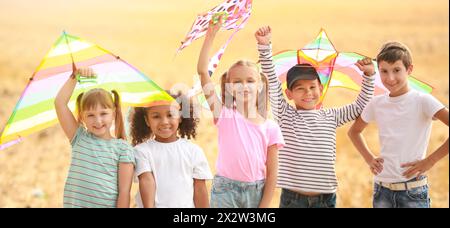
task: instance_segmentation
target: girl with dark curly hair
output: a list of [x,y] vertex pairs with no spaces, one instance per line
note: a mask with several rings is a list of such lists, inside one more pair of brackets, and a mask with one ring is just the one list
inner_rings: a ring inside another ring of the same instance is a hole
[[196,137],[196,130],[199,120],[194,115],[193,101],[182,94],[170,94],[177,101],[170,104],[157,102],[146,108],[135,108],[131,118],[131,127],[132,143],[135,147],[136,153],[136,175],[139,180],[139,192],[136,197],[137,207],[175,207],[179,208],[208,207],[208,195],[205,180],[212,179],[212,175],[206,158],[201,148],[188,140]]

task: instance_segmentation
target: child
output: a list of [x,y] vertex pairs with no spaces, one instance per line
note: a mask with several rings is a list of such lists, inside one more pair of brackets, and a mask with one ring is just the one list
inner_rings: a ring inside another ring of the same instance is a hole
[[335,171],[336,128],[357,118],[373,95],[374,89],[374,67],[370,59],[361,60],[355,65],[364,73],[362,90],[355,102],[345,107],[315,110],[323,89],[319,76],[314,67],[308,64],[299,64],[291,68],[287,74],[287,85],[286,94],[289,99],[294,101],[295,107],[290,106],[283,97],[281,84],[276,75],[272,57],[271,42],[271,27],[262,27],[255,34],[260,54],[260,59],[263,71],[269,77],[269,88],[272,111],[282,130],[283,135],[286,141],[286,147],[280,150],[279,161],[279,167],[278,186],[282,188],[282,193],[280,201],[280,207],[298,207],[302,208],[315,207],[335,207],[337,182]]
[[172,95],[178,102],[157,105],[145,108],[135,108],[131,123],[131,132],[136,151],[136,158],[137,162],[136,175],[139,180],[139,192],[136,197],[137,207],[178,208],[208,208],[208,195],[205,181],[213,178],[206,158],[201,148],[187,139],[195,138],[198,119],[194,117],[192,101],[182,94]]
[[213,25],[211,21],[200,55],[198,65],[198,71],[205,96],[214,115],[214,122],[218,129],[218,135],[219,151],[217,163],[217,174],[214,179],[211,194],[211,207],[218,208],[254,208],[259,207],[263,208],[269,206],[275,189],[277,174],[278,149],[285,144],[279,128],[275,122],[267,119],[267,85],[265,77],[261,75],[256,64],[246,61],[240,61],[231,66],[229,70],[221,77],[222,99],[218,99],[208,72],[208,53],[211,48],[216,34],[224,21],[221,17],[218,24]]
[[[375,184],[373,198],[373,206],[395,208],[430,207],[427,180],[423,174],[430,169],[441,159],[448,154],[448,140],[430,156],[425,158],[431,131],[432,119],[438,119],[448,126],[449,113],[447,108],[431,95],[418,92],[409,88],[407,79],[413,69],[411,53],[405,45],[397,42],[388,42],[382,48],[377,57],[382,84],[388,89],[390,93],[375,97],[367,106],[360,117],[355,121],[348,134],[356,148],[361,154],[369,166],[371,171],[375,176]],[[362,134],[369,122],[375,122],[379,129],[379,136],[381,147],[381,158],[376,158],[369,149]]]
[[[102,89],[93,89],[78,96],[76,105],[78,113],[78,121],[67,106],[77,82],[75,75],[80,74],[87,77],[93,77],[93,71],[88,68],[75,71],[61,89],[58,94],[55,101],[55,107],[58,119],[65,134],[72,144],[72,160],[65,186],[64,195],[64,207],[129,207],[130,193],[134,168],[134,159],[133,148],[126,142],[119,96],[116,91],[112,91],[114,98],[111,93]],[[116,138],[111,135],[110,129],[114,121]]]

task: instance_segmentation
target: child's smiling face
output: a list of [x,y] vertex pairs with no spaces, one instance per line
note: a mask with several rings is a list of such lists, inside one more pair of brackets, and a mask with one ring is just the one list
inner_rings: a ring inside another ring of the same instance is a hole
[[105,108],[98,104],[92,108],[83,112],[82,116],[82,120],[86,127],[88,131],[99,138],[108,139],[112,138],[110,131],[110,129],[114,120],[115,114],[114,110],[109,108]]
[[401,59],[393,63],[389,63],[385,61],[380,61],[379,64],[380,77],[383,84],[390,92],[390,96],[395,97],[403,94],[409,91],[408,82],[408,77],[411,73],[413,68],[412,64],[410,67],[406,68]]
[[238,103],[240,102],[246,104],[251,102],[256,104],[256,100],[258,91],[258,87],[260,83],[259,74],[253,68],[246,66],[239,66],[239,65],[231,68],[228,73],[228,81],[231,86],[231,91],[233,95]]
[[179,125],[181,122],[181,118],[180,113],[177,106],[173,105],[162,105],[160,106],[156,106],[148,108],[146,114],[146,121],[147,125],[155,136],[155,140],[159,142],[168,143],[173,142],[177,140],[177,134]]
[[294,101],[295,105],[298,110],[311,110],[315,109],[318,102],[322,93],[323,87],[317,78],[316,80],[297,80],[291,88],[286,90],[286,94],[289,99]]

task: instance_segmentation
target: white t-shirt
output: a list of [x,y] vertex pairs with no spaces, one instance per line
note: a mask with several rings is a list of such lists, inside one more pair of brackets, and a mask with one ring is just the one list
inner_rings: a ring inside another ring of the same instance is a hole
[[401,168],[401,164],[421,160],[425,158],[432,128],[431,126],[434,115],[440,110],[444,108],[444,105],[431,95],[419,92],[411,89],[409,92],[398,97],[391,97],[387,94],[374,97],[366,107],[361,115],[361,119],[367,123],[374,122],[377,124],[379,132],[379,139],[381,146],[381,156],[384,160],[383,170],[379,175],[375,176],[375,181],[391,183],[404,182],[408,180],[401,174],[407,169]]
[[[213,178],[206,158],[202,149],[198,146],[185,139],[179,139],[172,143],[161,143],[154,140],[150,140],[135,147],[136,153],[136,168],[135,173],[136,177],[146,172],[153,172],[156,184],[155,208],[194,208],[194,179],[200,179],[204,180]],[[136,201],[138,208],[143,206],[139,191],[136,196]]]

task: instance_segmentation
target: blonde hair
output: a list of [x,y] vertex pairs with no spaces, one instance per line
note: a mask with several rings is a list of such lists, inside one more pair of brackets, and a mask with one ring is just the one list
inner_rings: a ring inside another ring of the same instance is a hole
[[230,67],[228,71],[224,73],[221,77],[221,97],[223,105],[230,109],[235,108],[235,97],[227,90],[226,85],[229,81],[228,72],[233,68],[239,66],[243,66],[248,67],[254,70],[260,77],[260,81],[263,85],[261,91],[258,90],[258,92],[256,104],[258,112],[262,117],[267,118],[268,106],[268,84],[267,77],[262,73],[261,73],[259,68],[257,64],[253,62],[245,60],[240,60],[235,63]]
[[395,61],[401,60],[405,68],[409,68],[412,64],[412,57],[411,52],[407,46],[399,42],[395,41],[391,41],[386,43],[382,46],[382,47],[376,59],[378,64],[382,61],[384,61],[391,64],[397,62]]
[[111,109],[115,111],[115,133],[116,137],[126,140],[126,135],[125,131],[123,118],[121,110],[121,104],[120,97],[117,91],[113,90],[112,89],[111,93],[103,89],[99,88],[94,88],[96,89],[92,89],[85,93],[81,93],[77,98],[76,106],[78,117],[78,122],[81,123],[81,118],[82,114],[85,110],[89,110],[96,107],[97,105],[101,105],[104,109],[105,108]]

